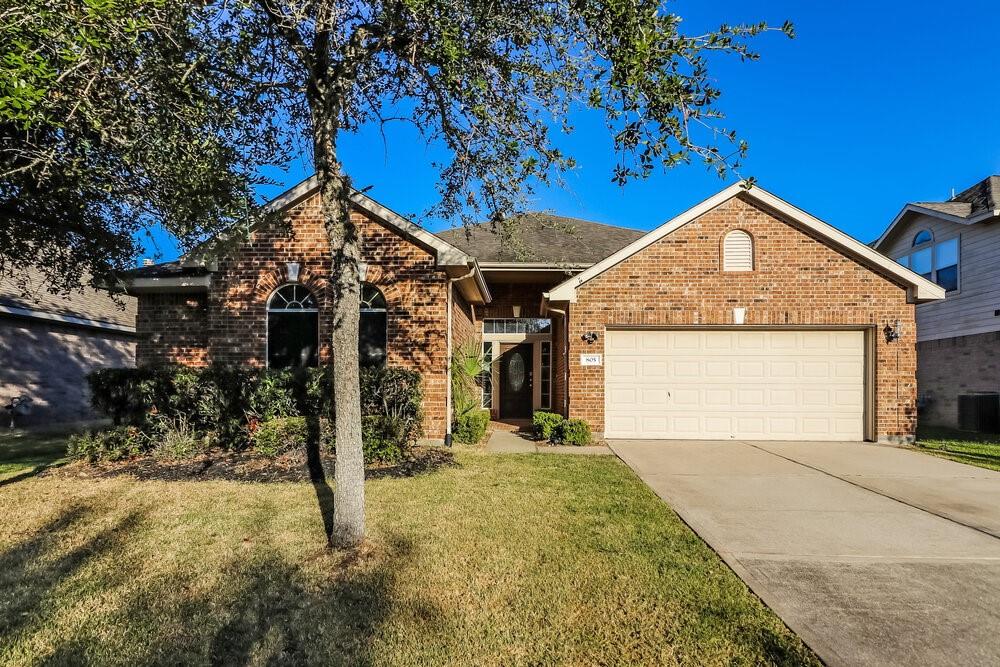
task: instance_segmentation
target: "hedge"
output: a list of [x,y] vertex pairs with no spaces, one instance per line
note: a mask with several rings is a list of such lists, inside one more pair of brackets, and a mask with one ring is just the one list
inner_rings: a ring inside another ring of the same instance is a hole
[[[165,420],[183,419],[197,434],[210,435],[216,445],[229,449],[240,449],[254,444],[254,434],[264,426],[266,432],[261,449],[270,453],[283,448],[275,441],[296,442],[296,437],[277,436],[276,432],[296,429],[293,422],[269,423],[295,417],[315,417],[333,421],[331,373],[326,369],[270,370],[216,365],[202,369],[168,366],[97,370],[88,375],[93,407],[113,419],[116,426],[130,427],[153,438]],[[361,404],[364,433],[380,442],[365,443],[369,461],[398,459],[421,435],[422,415],[422,393],[419,373],[399,368],[361,370]],[[379,429],[370,428],[377,421]]]

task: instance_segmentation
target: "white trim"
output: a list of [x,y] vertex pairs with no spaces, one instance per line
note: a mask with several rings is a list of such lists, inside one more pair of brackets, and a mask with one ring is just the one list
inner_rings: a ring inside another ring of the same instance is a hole
[[904,206],[877,240],[872,243],[872,247],[876,248],[883,243],[895,228],[908,214],[913,213],[921,214],[962,225],[971,225],[1000,215],[1000,210],[987,210],[975,216],[967,218],[946,213],[911,203]]
[[207,291],[211,282],[211,278],[208,274],[203,276],[156,278],[133,278],[127,285],[128,294],[169,292],[179,293],[202,292]]
[[591,267],[593,263],[562,264],[547,262],[528,262],[524,263],[508,262],[481,262],[480,265],[483,271],[551,271],[556,272],[579,271]]
[[943,289],[862,243],[757,186],[748,187],[743,181],[729,187],[691,208],[588,269],[551,289],[545,296],[551,301],[576,302],[578,287],[695,219],[737,196],[748,197],[822,237],[849,254],[895,278],[907,286],[908,299],[911,303],[943,299],[946,294]]
[[133,334],[137,331],[134,327],[69,315],[65,315],[14,306],[0,305],[0,313],[76,326]]
[[272,297],[283,287],[293,284],[302,286],[317,300],[313,292],[300,283],[285,282],[274,289],[268,297],[265,304],[265,353],[264,358],[265,364],[265,368],[270,369],[269,342],[270,316],[272,313],[277,314],[285,314],[289,313],[298,314],[317,314],[316,339],[317,345],[316,352],[317,366],[306,366],[310,368],[320,367],[321,338],[321,321],[318,308],[314,309],[271,309],[270,304]]

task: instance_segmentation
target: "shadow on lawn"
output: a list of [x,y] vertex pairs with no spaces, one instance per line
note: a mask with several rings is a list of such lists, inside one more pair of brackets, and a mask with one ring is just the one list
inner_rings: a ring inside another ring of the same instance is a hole
[[[7,599],[0,609],[0,663],[41,660],[56,664],[123,662],[137,664],[341,664],[365,666],[377,662],[381,626],[398,603],[393,595],[400,566],[409,560],[414,546],[406,539],[394,536],[377,547],[351,553],[331,552],[296,562],[271,541],[268,526],[263,526],[248,549],[233,548],[217,560],[193,562],[174,553],[166,562],[151,563],[142,538],[151,535],[144,510],[136,510],[114,520],[103,507],[82,505],[70,508],[0,555],[0,587]],[[424,602],[416,612],[433,619],[438,613]],[[74,537],[77,533],[91,534],[81,542]],[[87,528],[102,525],[97,532]]]

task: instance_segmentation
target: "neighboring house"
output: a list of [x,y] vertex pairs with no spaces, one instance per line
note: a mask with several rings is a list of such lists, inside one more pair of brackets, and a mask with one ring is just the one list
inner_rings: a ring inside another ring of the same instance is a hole
[[95,368],[133,366],[135,351],[135,298],[122,296],[117,304],[107,293],[88,288],[63,295],[48,292],[40,272],[29,269],[14,276],[0,277],[0,408],[17,396],[29,396],[32,400],[29,414],[16,420],[18,425],[44,424],[94,419],[98,416],[91,409],[86,374]]
[[[518,238],[499,242],[485,227],[432,234],[358,192],[353,215],[362,237],[361,363],[404,366],[421,371],[425,382],[425,436],[440,440],[450,427],[449,351],[472,340],[492,362],[492,376],[484,379],[482,400],[495,419],[524,420],[539,408],[586,420],[599,435],[622,438],[910,440],[916,415],[914,303],[942,298],[944,290],[855,240],[759,188],[737,184],[649,232],[536,214],[527,216]],[[223,363],[282,367],[329,362],[331,323],[326,276],[330,266],[314,177],[269,204],[270,210],[283,213],[288,224],[257,227],[248,241],[206,267],[180,262],[137,270],[130,290],[138,296],[138,362]]]
[[945,202],[919,202],[907,204],[873,245],[878,250],[945,288],[947,292],[945,300],[921,305],[917,308],[918,387],[922,406],[921,423],[959,427],[959,395],[983,392],[1000,393],[1000,176],[991,176]]

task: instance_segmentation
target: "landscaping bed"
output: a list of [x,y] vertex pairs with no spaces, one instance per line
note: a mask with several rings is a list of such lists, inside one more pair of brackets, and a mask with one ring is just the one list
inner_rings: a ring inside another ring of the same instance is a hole
[[[83,463],[22,478],[0,488],[0,637],[0,664],[76,663],[105,664],[249,664],[450,665],[585,664],[700,665],[817,664],[815,657],[745,586],[700,539],[621,463],[609,457],[503,456],[463,451],[413,476],[382,475],[366,482],[368,539],[362,549],[347,554],[325,548],[323,500],[316,485],[299,482],[242,483],[195,476],[177,480],[112,474],[81,477]],[[0,457],[11,450],[0,435]]]

